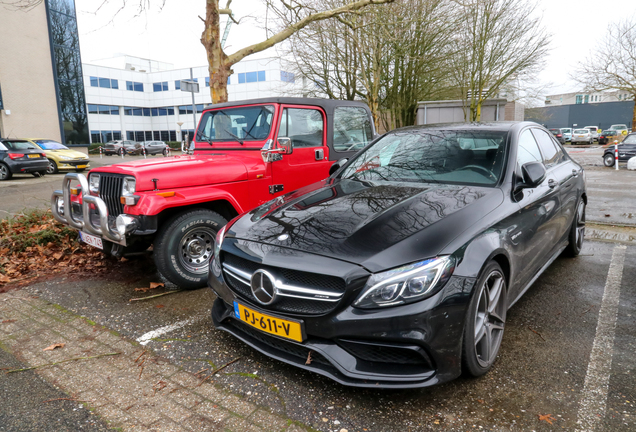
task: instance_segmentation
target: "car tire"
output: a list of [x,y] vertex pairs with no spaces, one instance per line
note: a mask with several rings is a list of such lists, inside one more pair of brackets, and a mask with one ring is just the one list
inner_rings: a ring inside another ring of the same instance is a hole
[[159,229],[154,246],[154,257],[156,265],[161,274],[171,282],[184,289],[196,289],[206,286],[209,261],[213,253],[216,234],[228,221],[219,214],[207,209],[197,209],[188,211],[178,214],[170,219]]
[[581,196],[577,204],[576,211],[570,230],[568,237],[569,243],[565,250],[565,254],[570,257],[575,257],[579,255],[583,245],[585,230],[585,202]]
[[164,148],[162,152],[162,153],[164,157],[167,156],[168,156],[169,150],[168,152],[168,148]]
[[505,275],[500,265],[494,260],[487,263],[476,283],[467,313],[462,344],[462,363],[463,371],[467,376],[478,377],[484,375],[489,371],[496,360],[503,336],[507,310],[507,287]]
[[606,167],[610,167],[614,166],[615,162],[615,157],[613,154],[609,153],[603,156],[603,162]]
[[0,181],[9,180],[12,178],[12,173],[8,166],[4,163],[0,163]]
[[47,174],[55,174],[59,172],[57,165],[57,164],[54,160],[50,159],[48,159]]

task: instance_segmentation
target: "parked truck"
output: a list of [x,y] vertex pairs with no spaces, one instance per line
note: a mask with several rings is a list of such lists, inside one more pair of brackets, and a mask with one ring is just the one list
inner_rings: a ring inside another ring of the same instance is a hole
[[276,197],[327,177],[338,165],[337,161],[350,157],[372,140],[376,135],[369,107],[360,102],[301,98],[268,98],[211,105],[203,111],[189,154],[165,158],[133,161],[92,169],[87,176],[71,172],[64,177],[62,189],[54,191],[51,200],[52,213],[57,220],[78,230],[82,241],[116,256],[146,250],[152,243],[154,258],[159,272],[168,280],[187,290],[205,286],[208,263],[213,251],[217,231],[236,216]]

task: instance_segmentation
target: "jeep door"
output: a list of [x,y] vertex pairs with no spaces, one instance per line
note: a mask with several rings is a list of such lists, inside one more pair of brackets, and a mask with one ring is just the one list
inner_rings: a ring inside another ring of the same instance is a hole
[[333,162],[329,160],[329,150],[326,144],[326,129],[327,119],[323,110],[317,107],[313,107],[289,105],[284,105],[282,108],[277,138],[290,138],[292,146],[292,152],[283,156],[281,160],[273,162],[272,167],[272,196],[281,193],[287,193],[328,177],[329,168]]

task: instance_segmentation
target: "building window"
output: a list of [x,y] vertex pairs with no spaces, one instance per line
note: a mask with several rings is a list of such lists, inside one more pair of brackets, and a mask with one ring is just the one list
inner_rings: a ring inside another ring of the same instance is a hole
[[114,79],[94,77],[90,76],[90,85],[93,87],[110,88],[114,89],[118,89],[118,80]]
[[[91,114],[98,114],[98,106],[94,104],[88,104],[88,113]],[[91,134],[93,133],[92,131]]]
[[151,116],[151,113],[150,108],[145,108],[141,109],[143,110],[143,116]]
[[144,141],[145,139],[144,140],[145,135],[144,131],[135,131],[135,141],[140,142]]
[[91,131],[90,134],[91,139],[91,143],[105,143],[114,140],[121,140],[121,131]]
[[210,78],[209,77],[205,77],[205,86],[208,87],[210,86],[210,80],[209,82]]
[[138,82],[126,81],[126,89],[129,91],[135,91],[142,92],[144,91],[143,84],[143,83]]
[[294,83],[295,81],[295,76],[293,73],[284,71],[280,71],[281,81],[290,83]]
[[576,95],[576,99],[575,104],[582,104],[583,98],[583,96],[581,95]]
[[[192,105],[183,105],[185,106],[180,106],[178,107],[179,111],[179,114],[192,114]],[[197,103],[196,108],[197,113],[201,113],[203,110],[203,104],[198,104]]]
[[153,83],[153,91],[155,92],[168,91],[168,82],[160,82],[156,83]]
[[181,86],[180,85],[180,80],[175,80],[175,90],[180,90]]
[[585,95],[584,99],[584,103],[586,104],[589,103],[589,95]]
[[119,115],[119,106],[102,105],[88,104],[88,113],[91,114],[115,115]]
[[264,71],[258,71],[256,72],[252,72],[240,73],[238,74],[239,84],[246,83],[251,83],[255,82],[266,81],[266,72]]

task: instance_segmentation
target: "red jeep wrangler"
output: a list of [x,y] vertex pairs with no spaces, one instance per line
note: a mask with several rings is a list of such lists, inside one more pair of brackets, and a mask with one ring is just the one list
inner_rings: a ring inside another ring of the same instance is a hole
[[203,113],[189,154],[159,159],[140,160],[93,169],[87,176],[74,173],[65,175],[62,190],[56,190],[52,196],[52,211],[57,220],[79,230],[82,241],[117,256],[145,250],[154,242],[154,257],[159,272],[168,280],[183,288],[190,289],[205,286],[209,259],[213,251],[216,232],[232,218],[278,196],[325,178],[338,166],[335,161],[350,157],[374,138],[375,132],[370,110],[361,102],[298,98],[270,98],[210,105]]

